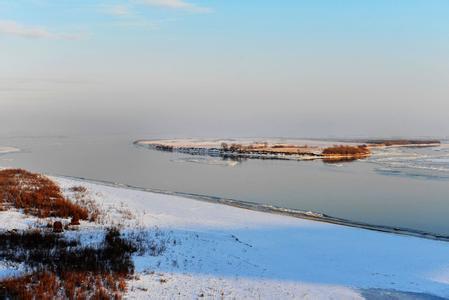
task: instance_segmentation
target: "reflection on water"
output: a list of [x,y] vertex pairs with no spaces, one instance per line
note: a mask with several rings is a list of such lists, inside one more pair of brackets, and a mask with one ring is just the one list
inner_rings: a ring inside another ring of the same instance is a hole
[[195,156],[193,157],[186,157],[173,159],[170,161],[174,162],[187,163],[197,163],[211,165],[217,165],[227,167],[232,167],[237,165],[243,161],[243,159],[234,157],[229,159],[230,158],[213,158],[201,156]]
[[350,157],[342,157],[338,158],[324,158],[321,160],[325,163],[330,164],[338,164],[352,162],[357,160],[360,158]]
[[141,137],[110,136],[93,138],[51,137],[37,138],[25,137],[0,139],[0,145],[18,147],[23,151],[0,156],[0,166],[20,167],[41,172],[74,176],[121,183],[142,187],[209,195],[267,204],[288,208],[315,211],[342,218],[376,224],[424,230],[436,233],[449,234],[449,171],[449,149],[446,144],[436,148],[400,148],[376,151],[370,159],[351,162],[328,163],[316,161],[248,160],[242,162],[193,156],[186,154],[153,151],[134,146],[132,141]]

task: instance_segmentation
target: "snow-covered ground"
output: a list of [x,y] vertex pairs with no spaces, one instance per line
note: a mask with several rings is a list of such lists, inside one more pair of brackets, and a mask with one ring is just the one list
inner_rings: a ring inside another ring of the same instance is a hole
[[[90,196],[96,200],[102,208],[111,212],[105,220],[105,224],[124,224],[123,231],[131,234],[136,229],[144,231],[162,247],[160,255],[134,255],[138,277],[129,283],[127,298],[156,299],[194,299],[198,298],[227,299],[381,299],[397,291],[423,294],[400,294],[404,298],[431,299],[431,295],[449,298],[449,243],[371,231],[248,210],[175,196],[152,193],[60,178],[54,178],[65,190],[76,185],[82,185],[88,188]],[[17,212],[0,212],[0,229],[23,228],[36,221]],[[0,265],[0,273],[12,272],[15,268]],[[95,232],[95,226],[81,224],[89,232]]]

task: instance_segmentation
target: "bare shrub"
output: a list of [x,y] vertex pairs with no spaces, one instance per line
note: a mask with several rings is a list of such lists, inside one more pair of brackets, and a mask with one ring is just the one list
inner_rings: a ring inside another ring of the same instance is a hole
[[69,191],[79,193],[85,193],[87,192],[87,188],[83,186],[74,186],[70,188],[69,187]]
[[234,143],[230,145],[228,149],[229,149],[230,152],[239,152],[243,151],[243,147],[244,148],[241,144]]
[[79,217],[75,216],[73,216],[71,220],[70,225],[80,225]]
[[57,221],[53,223],[53,232],[55,233],[59,233],[63,232],[63,226],[62,222],[58,221]]
[[[170,238],[164,236],[163,232],[158,229],[154,231],[147,231],[143,230],[129,231],[127,234],[128,239],[132,240],[135,247],[137,255],[143,255],[147,253],[152,256],[160,256],[166,251],[167,247],[171,242]],[[173,245],[176,245],[176,241],[177,240],[173,239]]]

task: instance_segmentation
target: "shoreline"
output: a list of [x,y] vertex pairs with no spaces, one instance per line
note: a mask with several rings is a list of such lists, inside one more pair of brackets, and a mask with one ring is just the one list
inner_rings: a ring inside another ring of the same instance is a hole
[[449,242],[449,236],[432,233],[419,230],[383,225],[370,224],[331,216],[317,212],[297,210],[284,208],[271,205],[254,203],[241,200],[230,199],[221,197],[182,192],[170,191],[152,188],[146,188],[120,183],[103,180],[99,180],[82,177],[54,174],[43,174],[47,176],[58,178],[67,179],[94,184],[112,187],[158,194],[177,196],[198,201],[229,206],[252,211],[263,212],[277,215],[288,216],[296,218],[348,227],[363,229],[372,231],[381,232],[404,236],[408,236],[438,241]]

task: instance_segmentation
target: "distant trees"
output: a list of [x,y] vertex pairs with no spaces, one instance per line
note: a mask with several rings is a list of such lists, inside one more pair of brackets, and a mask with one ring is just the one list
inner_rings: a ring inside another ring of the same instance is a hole
[[234,143],[230,145],[226,144],[228,143],[223,142],[222,144],[221,142],[221,147],[222,151],[227,152],[242,152],[244,148],[244,146],[240,144]]
[[229,151],[234,152],[241,152],[243,150],[243,146],[240,144],[231,144],[230,148],[229,146]]
[[164,151],[171,152],[174,150],[174,147],[170,145],[166,145],[158,144],[154,146],[155,149],[160,151]]

